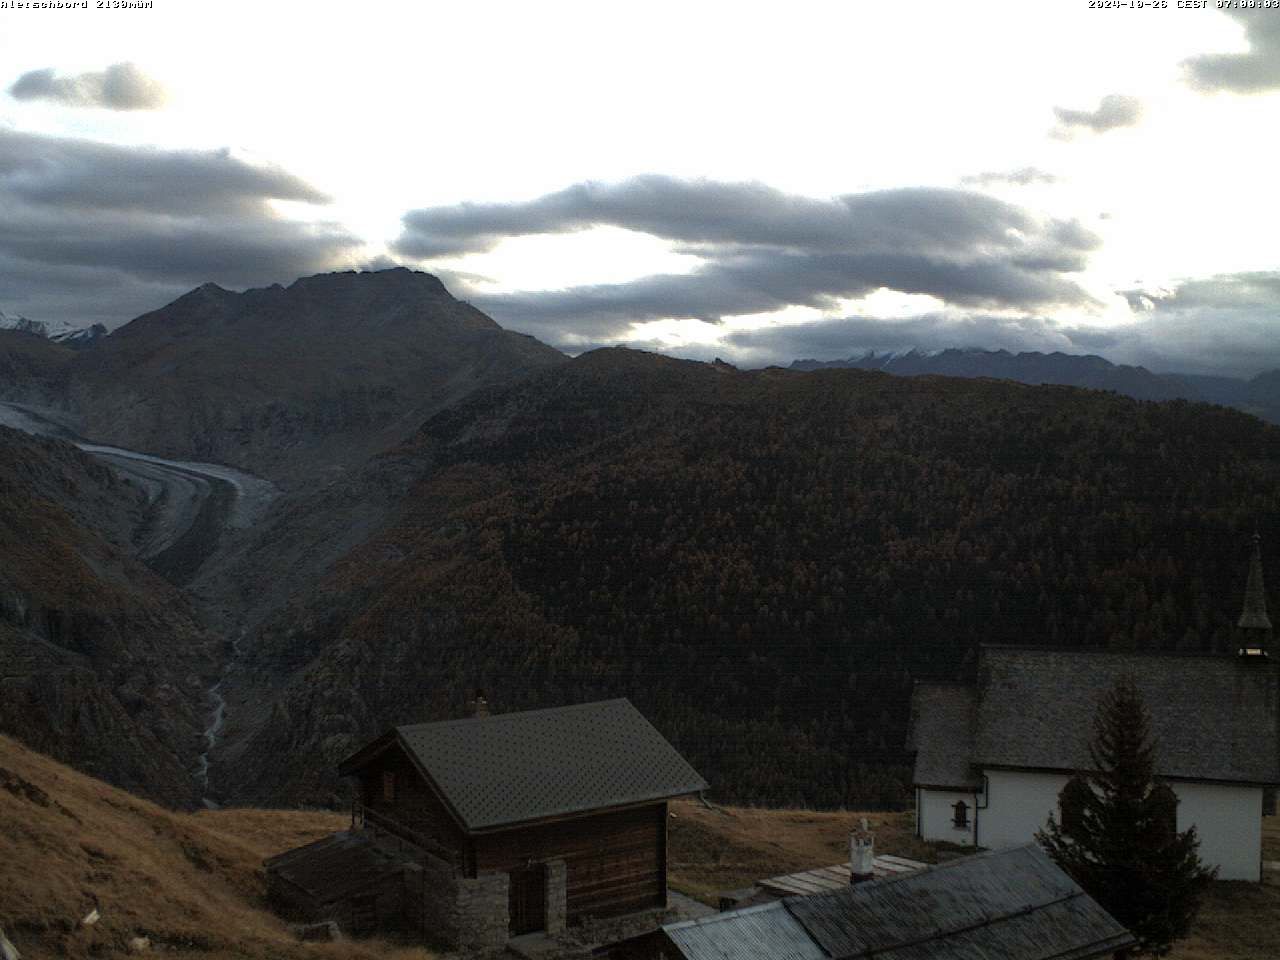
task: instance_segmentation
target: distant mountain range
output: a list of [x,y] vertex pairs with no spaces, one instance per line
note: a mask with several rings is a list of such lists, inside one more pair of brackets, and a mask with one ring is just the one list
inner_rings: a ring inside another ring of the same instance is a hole
[[65,322],[33,321],[23,317],[7,315],[0,311],[0,330],[10,330],[21,333],[25,333],[67,345],[77,349],[86,347],[108,334],[107,328],[101,324],[94,324],[88,327],[77,327]]
[[1239,409],[1275,423],[1280,423],[1280,370],[1261,373],[1251,379],[1185,374],[1156,374],[1140,366],[1117,365],[1097,355],[1030,352],[1013,353],[1004,350],[952,349],[938,351],[874,352],[833,361],[806,359],[793,361],[791,369],[806,371],[836,368],[875,370],[903,376],[937,375],[972,378],[987,377],[1032,384],[1051,384],[1110,390],[1136,399],[1157,401],[1181,399],[1214,403]]

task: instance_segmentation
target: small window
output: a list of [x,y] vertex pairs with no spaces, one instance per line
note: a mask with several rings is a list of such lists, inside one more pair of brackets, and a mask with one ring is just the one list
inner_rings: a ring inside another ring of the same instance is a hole
[[953,806],[953,826],[958,829],[967,829],[969,825],[968,813],[969,807],[962,801],[958,801]]
[[394,771],[384,771],[382,780],[383,792],[383,802],[390,804],[395,803],[395,775]]

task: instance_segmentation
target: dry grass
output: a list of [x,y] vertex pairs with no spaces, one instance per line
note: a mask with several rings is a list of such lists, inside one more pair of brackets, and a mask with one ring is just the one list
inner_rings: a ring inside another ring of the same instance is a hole
[[759,879],[848,861],[848,833],[865,816],[876,836],[876,852],[932,861],[937,858],[932,848],[915,838],[912,813],[858,813],[723,807],[711,810],[692,800],[672,803],[673,818],[669,821],[669,882],[672,888],[716,906],[719,892],[747,886]]
[[[345,818],[328,812],[236,810],[187,814],[171,812],[76,772],[5,737],[0,737],[0,902],[0,925],[25,957],[108,957],[125,953],[131,937],[147,936],[156,951],[178,951],[192,958],[271,958],[281,960],[335,958],[425,960],[433,955],[424,950],[371,941],[318,945],[297,943],[284,922],[267,911],[262,858],[343,828]],[[86,927],[80,920],[96,908],[102,919]]]
[[[1223,882],[1213,885],[1200,913],[1192,936],[1179,944],[1170,956],[1174,960],[1272,960],[1280,955],[1280,874],[1264,870],[1262,884]],[[1263,821],[1263,860],[1280,860],[1280,817],[1265,817]]]

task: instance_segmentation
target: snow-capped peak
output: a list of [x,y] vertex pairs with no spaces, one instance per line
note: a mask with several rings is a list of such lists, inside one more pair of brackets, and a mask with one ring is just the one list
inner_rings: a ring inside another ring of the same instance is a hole
[[78,345],[94,340],[108,332],[102,324],[94,324],[88,327],[78,327],[64,320],[50,321],[35,321],[19,316],[9,316],[0,311],[0,330],[14,330],[45,338],[54,341]]

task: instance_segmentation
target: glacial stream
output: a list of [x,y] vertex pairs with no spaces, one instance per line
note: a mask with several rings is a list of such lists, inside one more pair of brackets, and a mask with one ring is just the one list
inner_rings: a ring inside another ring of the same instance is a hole
[[215,748],[226,721],[226,701],[221,692],[221,688],[231,670],[242,653],[241,643],[244,635],[243,629],[240,635],[232,644],[233,655],[224,666],[218,680],[206,692],[207,697],[212,706],[209,716],[209,722],[203,733],[206,748],[197,759],[196,779],[200,781],[205,792],[201,799],[205,809],[219,809],[219,804],[208,795],[209,785],[210,753]]

